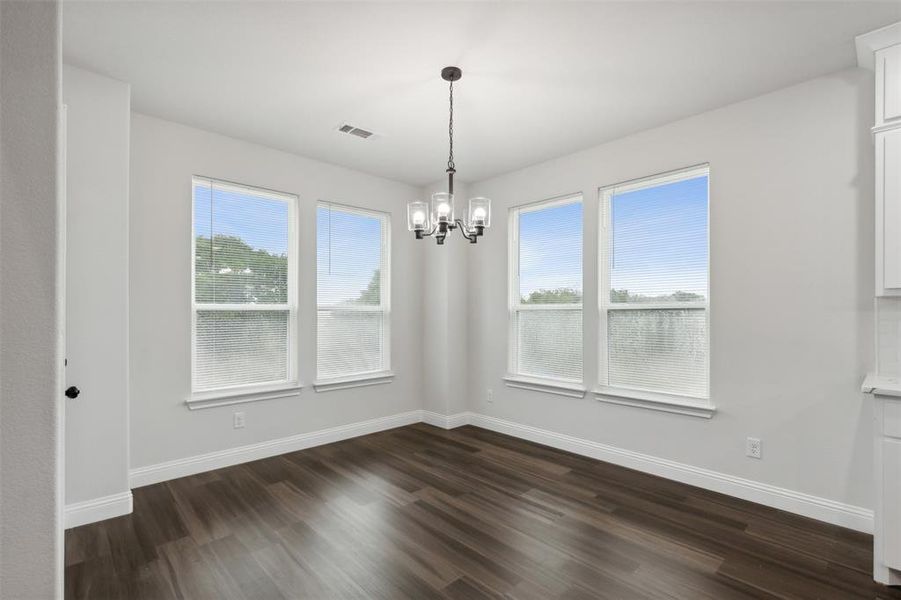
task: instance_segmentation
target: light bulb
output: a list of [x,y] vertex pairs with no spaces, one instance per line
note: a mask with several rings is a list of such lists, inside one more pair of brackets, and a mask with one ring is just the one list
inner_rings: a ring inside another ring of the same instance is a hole
[[450,211],[450,206],[446,203],[440,203],[437,208],[437,212],[439,219],[443,220],[447,220],[448,215]]
[[484,223],[487,212],[483,207],[479,206],[474,209],[472,215],[472,220],[474,225],[480,225]]
[[422,226],[425,221],[425,215],[423,211],[418,211],[413,214],[413,221],[414,225],[418,226]]

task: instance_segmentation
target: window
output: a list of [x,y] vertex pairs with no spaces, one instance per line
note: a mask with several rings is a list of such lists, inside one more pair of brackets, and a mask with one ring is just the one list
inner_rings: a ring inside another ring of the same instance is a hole
[[654,177],[601,190],[600,290],[601,320],[601,384],[609,387],[703,399],[708,399],[708,181],[709,169],[705,166]]
[[192,387],[194,392],[229,389],[241,393],[246,388],[266,387],[296,382],[295,353],[296,305],[296,243],[294,237],[295,196],[203,178],[195,177],[193,181],[193,302]]
[[516,208],[511,211],[510,314],[511,333],[510,372],[514,375],[575,382],[582,381],[582,208],[581,195]]
[[322,380],[351,377],[389,371],[389,317],[390,297],[389,218],[387,214],[321,202],[317,210],[317,379]]

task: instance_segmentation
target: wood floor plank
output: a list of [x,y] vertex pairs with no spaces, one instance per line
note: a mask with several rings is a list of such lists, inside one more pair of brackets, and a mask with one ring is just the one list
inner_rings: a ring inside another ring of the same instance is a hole
[[409,599],[634,600],[679,599],[744,600],[753,598],[870,599],[901,600],[901,590],[880,586],[871,580],[872,540],[870,536],[471,426],[448,431],[418,424],[135,489],[133,514],[69,530],[66,534],[66,599],[214,600],[239,599]]

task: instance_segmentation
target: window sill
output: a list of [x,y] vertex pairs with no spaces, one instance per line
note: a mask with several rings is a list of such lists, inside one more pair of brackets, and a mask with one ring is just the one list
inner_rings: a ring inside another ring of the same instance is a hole
[[716,411],[716,407],[707,399],[697,398],[652,392],[605,386],[601,386],[593,390],[596,400],[611,403],[710,419]]
[[394,373],[391,371],[381,371],[377,372],[315,381],[313,384],[315,391],[321,392],[390,383],[394,380]]
[[587,390],[581,384],[549,379],[509,374],[502,378],[508,387],[548,393],[576,398],[583,398]]
[[189,409],[193,410],[273,399],[298,397],[303,386],[299,384],[285,384],[280,386],[261,387],[257,388],[229,389],[197,393],[188,398],[185,402]]

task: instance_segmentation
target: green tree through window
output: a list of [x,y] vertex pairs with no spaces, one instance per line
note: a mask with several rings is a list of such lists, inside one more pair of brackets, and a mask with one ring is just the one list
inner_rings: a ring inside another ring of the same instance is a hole
[[357,304],[372,305],[380,305],[380,295],[381,273],[380,269],[375,269],[371,279],[366,289],[361,291],[360,294],[355,303]]
[[676,291],[670,294],[652,295],[633,293],[626,289],[611,289],[610,294],[610,301],[616,303],[654,303],[677,302],[703,302],[707,299],[703,295],[692,292]]
[[581,292],[572,288],[564,287],[550,290],[546,289],[540,289],[532,291],[528,296],[522,299],[522,304],[576,304],[581,302]]
[[254,249],[238,236],[215,235],[212,240],[204,236],[197,236],[195,253],[196,303],[287,303],[287,281],[288,259],[286,254],[274,254],[262,249]]

